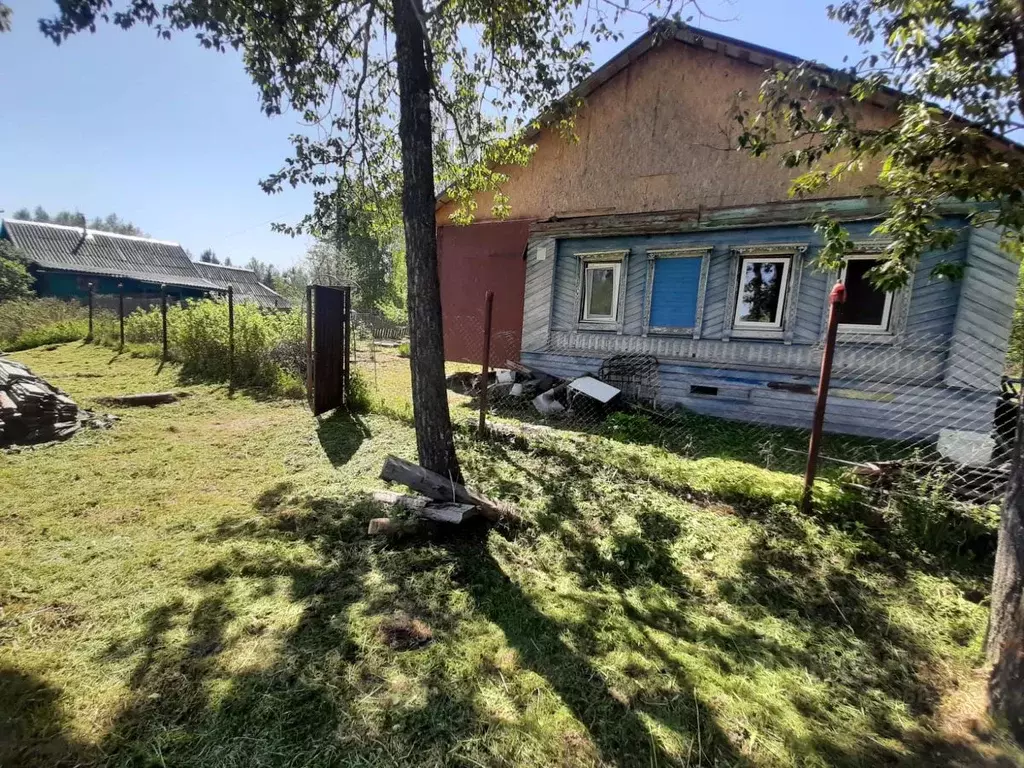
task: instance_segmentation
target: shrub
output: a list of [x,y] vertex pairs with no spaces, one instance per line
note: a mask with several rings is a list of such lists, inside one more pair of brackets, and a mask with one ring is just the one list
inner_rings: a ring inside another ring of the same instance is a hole
[[398,345],[397,352],[400,357],[406,358],[410,357],[411,353],[411,347],[409,342],[403,342]]
[[0,302],[0,350],[15,351],[48,344],[68,342],[84,338],[88,331],[88,309],[79,303],[49,298],[43,299],[31,298]]
[[[286,396],[301,396],[305,369],[302,315],[297,312],[264,313],[251,304],[237,304],[235,308],[235,350],[234,383],[239,386],[251,387]],[[167,315],[169,358],[182,364],[182,374],[188,378],[207,381],[227,381],[230,373],[230,341],[227,303],[220,300],[202,300],[169,307]],[[161,355],[162,321],[160,309],[155,307],[148,310],[137,310],[127,317],[125,331],[126,343],[134,345],[132,350]],[[102,337],[105,343],[117,343],[109,334]]]

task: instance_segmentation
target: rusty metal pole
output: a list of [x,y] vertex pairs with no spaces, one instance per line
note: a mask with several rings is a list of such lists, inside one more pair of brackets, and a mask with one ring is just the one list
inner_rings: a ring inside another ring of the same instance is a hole
[[125,342],[125,326],[124,303],[124,287],[123,282],[118,282],[119,298],[119,335],[120,349],[123,350]]
[[829,298],[830,306],[825,346],[823,353],[816,401],[809,444],[801,507],[804,513],[810,513],[813,499],[813,488],[828,396],[841,307],[846,298],[845,285],[838,281],[833,288]]
[[167,362],[168,356],[168,337],[167,314],[167,302],[166,285],[161,284],[160,288],[161,292],[161,305],[162,327],[162,360]]
[[488,404],[488,384],[493,302],[494,296],[493,291],[487,291],[485,296],[484,317],[484,332],[483,345],[482,368],[480,384],[480,408],[478,436],[482,439],[486,436],[486,416]]
[[234,308],[234,302],[233,287],[230,283],[227,288],[228,312],[229,348],[229,361],[228,384],[229,394],[233,394],[234,390],[235,357]]
[[88,342],[92,342],[94,334],[94,283],[89,281],[88,286],[88,332],[86,340]]

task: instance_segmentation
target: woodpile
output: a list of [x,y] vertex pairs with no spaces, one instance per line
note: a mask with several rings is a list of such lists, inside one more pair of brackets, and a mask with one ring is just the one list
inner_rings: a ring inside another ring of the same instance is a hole
[[376,491],[372,498],[377,503],[412,513],[413,519],[385,518],[376,518],[370,521],[368,531],[369,535],[398,535],[415,532],[421,520],[457,524],[479,515],[491,522],[506,521],[516,514],[511,506],[494,501],[451,480],[410,462],[388,455],[381,472],[381,479],[404,485],[421,495],[405,495],[390,491]]
[[7,358],[0,358],[0,446],[25,445],[67,439],[88,424],[99,425],[91,412],[80,409],[74,401],[64,393],[33,373],[25,366]]

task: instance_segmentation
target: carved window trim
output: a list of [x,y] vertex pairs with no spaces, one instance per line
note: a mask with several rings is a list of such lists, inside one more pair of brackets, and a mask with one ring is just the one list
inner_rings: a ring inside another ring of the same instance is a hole
[[[726,313],[722,341],[728,341],[733,338],[781,341],[787,344],[793,343],[799,305],[804,255],[808,247],[807,243],[764,243],[731,247],[731,264],[726,306]],[[740,270],[743,261],[757,257],[772,258],[788,258],[789,262],[786,279],[788,283],[785,292],[781,327],[773,328],[736,327],[735,320],[739,291]]]
[[[583,252],[572,254],[577,260],[577,273],[575,304],[576,308],[576,331],[593,331],[614,332],[621,335],[623,331],[628,275],[629,249],[617,249],[608,251],[594,252]],[[610,320],[584,320],[585,281],[588,264],[618,264],[618,281],[615,305],[615,316]]]
[[[837,330],[838,337],[848,342],[856,340],[868,344],[890,345],[899,343],[905,334],[909,312],[915,275],[911,275],[907,285],[903,288],[891,293],[888,330],[844,327],[841,323]],[[849,257],[876,258],[886,251],[892,241],[887,239],[852,241]],[[823,341],[827,331],[829,308],[828,294],[834,283],[829,283],[822,312],[819,337]],[[840,280],[845,270],[845,265],[838,270],[827,273],[837,282]]]
[[[703,321],[704,307],[711,254],[713,250],[713,245],[695,245],[670,248],[647,250],[647,266],[642,335],[674,335],[689,336],[696,340],[700,338]],[[653,291],[658,259],[676,259],[679,258],[701,258],[701,263],[695,312],[694,327],[651,326],[650,319],[652,309]]]

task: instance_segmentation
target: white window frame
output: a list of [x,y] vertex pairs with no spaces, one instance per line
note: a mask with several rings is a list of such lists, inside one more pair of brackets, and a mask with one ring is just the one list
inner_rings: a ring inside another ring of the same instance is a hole
[[[736,297],[733,320],[733,328],[747,330],[781,330],[786,316],[790,272],[793,260],[793,256],[757,255],[751,255],[741,257],[738,272],[735,282]],[[744,321],[740,319],[743,305],[742,296],[742,284],[746,265],[751,262],[772,263],[783,263],[779,301],[775,321],[770,323],[764,322]]]
[[[846,332],[887,333],[891,332],[890,326],[892,321],[893,291],[886,291],[883,309],[882,323],[878,325],[872,324],[839,323],[839,329]],[[848,262],[852,260],[863,260],[880,261],[880,254],[862,253],[864,254],[851,254],[845,257],[843,265],[840,270],[839,281],[845,285]]]
[[[612,324],[617,322],[618,314],[619,290],[621,275],[622,260],[617,261],[587,261],[582,264],[584,270],[582,290],[582,321],[592,323],[603,323]],[[611,315],[597,315],[590,313],[589,301],[591,294],[589,277],[590,271],[612,269],[613,275]]]

